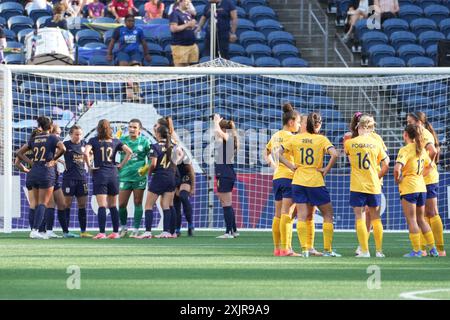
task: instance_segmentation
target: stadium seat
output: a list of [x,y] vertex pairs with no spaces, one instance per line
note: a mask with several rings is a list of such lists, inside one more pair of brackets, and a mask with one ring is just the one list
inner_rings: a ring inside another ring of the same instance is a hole
[[417,56],[419,57],[413,57],[409,59],[407,64],[409,68],[410,67],[434,67],[435,65],[434,61],[430,58],[422,56]]
[[284,59],[281,63],[283,67],[309,67],[309,65],[308,61],[305,60],[300,58],[291,57]]
[[35,24],[37,28],[41,28],[47,21],[47,20],[52,19],[52,16],[46,15],[47,16],[42,16],[37,19]]
[[[186,94],[180,93],[182,94],[175,94],[171,95],[169,102],[171,107],[180,107],[189,106],[193,105],[192,100],[193,102],[192,97]],[[177,112],[178,114],[178,109]]]
[[423,14],[423,10],[421,7],[414,5],[402,5],[404,6],[400,6],[399,17],[400,19],[404,19],[405,20],[409,23],[413,20],[419,18],[421,18]]
[[48,90],[48,85],[45,83],[38,81],[25,81],[21,84],[20,88],[23,93],[34,94],[34,93],[47,92]]
[[427,47],[426,51],[426,55],[430,58],[437,64],[437,45],[435,44],[436,45],[431,45]]
[[162,47],[159,44],[151,42],[147,42],[147,44],[148,50],[150,55],[164,55],[164,51]]
[[382,32],[378,31],[372,31],[364,34],[360,40],[361,40],[362,44],[362,54],[366,54],[371,46],[378,44],[386,44],[388,43],[388,39],[387,35]]
[[301,85],[298,90],[300,95],[305,96],[303,97],[319,96],[323,96],[327,94],[326,88],[320,85],[316,84],[312,84],[304,83],[306,84],[301,84]]
[[23,29],[32,28],[34,24],[34,22],[31,18],[23,16],[12,16],[12,17],[8,19],[8,28],[16,33],[16,34]]
[[378,44],[371,47],[369,52],[369,64],[372,66],[376,66],[379,60],[384,57],[394,56],[395,54],[395,50],[392,46],[383,44]]
[[170,66],[170,62],[169,61],[166,57],[162,56],[158,56],[156,55],[151,57],[151,62],[148,64],[149,63],[144,60],[144,65],[157,66]]
[[239,41],[242,46],[246,47],[252,44],[266,44],[266,38],[263,33],[261,33],[257,31],[244,31],[239,37]]
[[425,17],[432,19],[437,24],[438,24],[443,20],[449,17],[450,11],[447,7],[440,5],[433,4],[435,5],[430,5],[425,8],[424,11]]
[[35,30],[31,28],[27,28],[20,31],[17,35],[18,41],[22,43],[24,43],[27,35],[35,31]]
[[82,47],[86,48],[99,50],[103,50],[107,49],[107,47],[104,43],[100,42],[91,42],[86,44]]
[[370,31],[367,26],[368,26],[368,20],[366,19],[361,19],[357,21],[354,27],[354,31],[355,37],[356,40],[360,40],[365,33]]
[[156,36],[159,43],[164,49],[166,45],[171,44],[172,40],[172,35],[169,29],[165,29],[157,34]]
[[1,16],[6,19],[4,20],[9,20],[10,17],[19,15],[23,15],[24,11],[24,10],[23,6],[19,3],[15,2],[6,2],[0,4],[0,16]]
[[428,8],[429,6],[438,5],[442,2],[439,0],[417,0],[415,1],[416,5],[419,5],[424,9]]
[[239,56],[245,56],[246,54],[244,47],[239,44],[235,43],[230,43],[229,46],[229,55],[230,57]]
[[248,11],[252,8],[256,6],[263,6],[267,5],[266,2],[266,0],[241,0],[240,2],[243,8],[247,11]]
[[171,46],[172,45],[168,44],[164,47],[164,56],[169,59],[169,62],[172,58],[172,51]]
[[7,23],[7,21],[4,17],[0,16],[0,27],[1,25],[4,29],[6,27]]
[[271,48],[273,49],[272,50],[273,56],[281,61],[282,61],[287,58],[292,57],[298,57],[300,56],[300,52],[297,47],[294,46],[290,44],[279,44]]
[[286,43],[289,44],[296,45],[295,40],[292,34],[288,32],[282,31],[275,31],[270,33],[267,37],[268,44],[272,47],[278,44]]
[[75,38],[76,42],[79,46],[83,46],[88,43],[93,42],[98,42],[102,41],[102,38],[100,33],[94,30],[89,29],[85,29],[83,30],[79,30],[76,34]]
[[152,19],[147,22],[147,24],[154,25],[169,25],[169,19],[161,18],[154,18],[156,19]]
[[89,60],[89,65],[105,66],[109,66],[113,65],[113,63],[107,60],[105,56],[99,55],[93,55]]
[[405,31],[396,31],[391,34],[390,38],[390,42],[391,44],[396,50],[403,45],[408,44],[415,44],[417,40],[417,38],[415,34],[411,32]]
[[[104,32],[103,37],[104,43],[107,45],[109,45],[109,43],[113,35],[114,31],[115,30],[108,30]],[[150,41],[146,38],[145,39],[146,41]],[[145,33],[144,34],[145,36]]]
[[446,83],[433,82],[431,83],[430,83],[424,87],[424,91],[431,97],[432,96],[439,96],[444,95],[442,96],[447,96],[449,92],[449,89]]
[[261,95],[271,95],[272,89],[267,86],[263,84],[251,83],[249,83],[242,86],[242,90],[241,95],[243,92],[246,96],[254,98],[254,96]]
[[[4,29],[5,37],[7,41],[16,41],[16,33],[13,31],[8,29]],[[21,42],[23,42],[22,40]]]
[[391,36],[394,32],[403,31],[408,31],[409,29],[409,25],[407,21],[402,19],[395,18],[391,19],[385,20],[382,26],[383,31],[389,36]]
[[205,63],[210,61],[211,60],[210,56],[204,56],[199,59],[199,63]]
[[385,58],[381,58],[378,62],[377,67],[406,67],[406,64],[404,60],[398,57],[383,57]]
[[413,96],[408,96],[403,103],[404,110],[407,111],[411,111],[418,110],[431,106],[433,102],[432,99],[423,95],[411,95]]
[[345,18],[346,20],[348,10],[351,3],[351,1],[349,0],[341,0],[337,2],[336,11],[336,26],[341,27],[345,25]]
[[116,23],[115,19],[110,17],[97,17],[99,18],[95,18],[92,22],[93,23]]
[[50,6],[47,6],[47,9],[36,9],[31,11],[29,15],[29,16],[35,23],[40,17],[49,16],[53,16],[52,9]]
[[267,37],[271,32],[277,31],[281,31],[284,29],[283,28],[279,21],[270,19],[262,19],[264,20],[259,20],[256,24],[256,30],[262,33]]
[[425,50],[422,46],[415,44],[408,44],[401,46],[397,51],[399,57],[403,59],[407,64],[412,57],[423,56],[425,55]]
[[300,108],[306,108],[307,106],[307,102],[304,98],[297,96],[285,96],[280,98],[280,104],[282,105],[285,103],[291,103],[297,110]]
[[238,15],[238,19],[246,19],[248,16],[246,10],[244,8],[237,6],[236,7],[237,13]]
[[313,96],[308,99],[308,107],[311,109],[331,109],[335,108],[336,105],[333,99],[329,97],[323,96]]
[[205,9],[206,5],[202,4],[200,5],[196,5],[195,8],[197,14],[196,15],[196,19],[199,20],[203,14],[203,13]]
[[274,95],[278,97],[282,97],[295,95],[297,92],[297,87],[294,85],[287,83],[284,81],[274,82],[270,87],[271,89],[271,95]]
[[255,60],[255,66],[258,67],[280,67],[281,65],[280,60],[276,58],[270,57],[261,57]]
[[412,32],[416,34],[417,37],[420,33],[427,31],[437,31],[437,25],[433,20],[426,18],[420,18],[414,20],[410,22],[410,27]]
[[260,113],[260,119],[263,121],[268,122],[279,121],[280,118],[282,118],[283,113],[281,109],[274,109],[271,108],[267,109],[263,109]]
[[[10,49],[19,49],[20,52],[22,52],[24,48],[24,45],[22,43],[15,41],[8,41],[7,43],[7,47]],[[5,52],[5,54],[11,54],[6,52]]]
[[250,66],[254,66],[253,60],[251,58],[244,56],[235,56],[230,58],[231,61],[237,63],[244,65]]
[[445,39],[445,35],[443,33],[436,31],[425,31],[420,34],[418,38],[420,44],[425,48],[427,48],[431,45],[437,44],[439,41]]
[[448,100],[447,96],[438,96],[434,98],[433,99],[433,103],[432,108],[436,108],[435,113],[428,112],[427,114],[427,118],[431,120],[430,118],[430,114],[433,114],[434,120],[443,119],[443,120],[446,118],[446,114],[440,110],[438,110],[444,108],[442,109],[446,110],[449,104],[449,100]]
[[220,92],[218,93],[224,98],[227,96],[231,95],[235,95],[242,94],[243,90],[241,85],[237,83],[233,82],[229,82],[221,81],[216,86],[216,92]]
[[272,8],[265,6],[257,6],[253,7],[248,11],[250,20],[251,20],[256,23],[257,21],[265,19],[272,19],[277,20],[277,17],[275,12]]
[[[326,125],[325,130],[327,133],[327,135],[334,136],[338,136],[342,137],[348,130],[348,124],[344,122],[340,121],[336,121],[336,119],[329,119],[333,121],[328,121]],[[322,114],[323,111],[321,109],[320,113]]]
[[447,36],[450,34],[450,18],[446,18],[448,19],[441,20],[439,24],[439,30]]
[[341,112],[333,109],[322,109],[321,111],[320,109],[320,113],[325,122],[332,121],[334,122],[343,121],[343,117]]
[[225,97],[225,104],[227,107],[234,108],[238,105],[242,107],[246,106],[249,107],[254,105],[254,100],[245,96],[241,94],[236,94],[238,95],[232,95]]
[[275,97],[266,95],[258,95],[254,100],[254,102],[258,108],[262,108],[260,109],[267,108],[275,108],[279,109],[280,107],[279,99]]
[[240,37],[240,35],[245,31],[254,31],[255,29],[255,25],[252,21],[245,19],[238,19],[238,24],[236,32],[236,33],[239,39]]
[[247,47],[246,48],[247,55],[255,60],[261,57],[270,57],[271,55],[271,48],[266,45],[262,44],[252,44]]

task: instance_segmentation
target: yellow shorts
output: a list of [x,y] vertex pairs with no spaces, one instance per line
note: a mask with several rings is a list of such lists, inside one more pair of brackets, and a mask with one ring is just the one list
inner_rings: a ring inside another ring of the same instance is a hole
[[199,50],[197,45],[195,44],[189,46],[173,45],[171,46],[174,64],[175,66],[178,64],[193,64],[198,62],[199,60]]

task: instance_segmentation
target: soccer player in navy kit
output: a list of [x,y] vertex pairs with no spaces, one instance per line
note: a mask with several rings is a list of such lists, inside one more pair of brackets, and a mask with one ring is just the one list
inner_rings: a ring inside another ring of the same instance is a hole
[[217,188],[218,196],[224,211],[224,216],[226,227],[226,233],[216,238],[234,238],[238,236],[236,228],[235,215],[232,205],[232,192],[236,178],[236,174],[234,170],[234,156],[239,146],[236,129],[234,122],[230,120],[225,120],[215,113],[214,118],[214,130],[218,148],[221,154],[217,160],[215,166],[215,173],[217,181]]
[[66,148],[66,152],[64,156],[65,162],[65,170],[63,176],[62,188],[65,199],[65,216],[70,218],[70,214],[73,197],[75,197],[77,201],[78,211],[78,217],[80,228],[80,237],[85,238],[90,238],[93,236],[86,232],[87,219],[86,206],[88,191],[84,158],[84,154],[86,143],[83,139],[83,132],[81,126],[75,125],[70,128],[69,134],[71,139],[64,142]]
[[[98,211],[98,222],[100,232],[92,239],[115,239],[120,238],[119,233],[119,215],[116,204],[119,191],[119,179],[118,172],[129,160],[132,152],[130,148],[122,143],[119,139],[113,138],[113,134],[112,129],[108,120],[102,118],[97,125],[97,136],[90,139],[85,148],[84,159],[92,173],[93,185],[93,193],[96,197],[99,208]],[[113,232],[108,237],[105,235],[106,219],[106,206],[110,210],[113,227]],[[115,160],[118,151],[124,151],[126,155],[120,164],[116,165]],[[91,150],[93,154],[93,160],[94,166],[91,165]]]
[[[37,202],[33,224],[33,228],[30,234],[30,238],[41,239],[46,238],[37,232],[44,217],[46,209],[52,196],[55,182],[55,167],[57,159],[61,157],[65,151],[65,147],[62,141],[57,136],[50,134],[52,122],[50,118],[41,116],[37,119],[38,125],[42,132],[31,138],[26,147],[19,150],[17,156],[23,161],[29,164],[31,167],[29,174],[29,182]],[[29,150],[33,151],[32,160],[28,158],[25,154]]]
[[187,155],[185,155],[182,161],[182,163],[177,166],[177,172],[176,177],[177,187],[174,199],[174,206],[176,213],[176,230],[175,232],[177,236],[181,236],[181,225],[182,221],[181,210],[181,205],[183,205],[184,214],[188,225],[188,235],[193,237],[193,230],[194,230],[192,214],[192,206],[189,197],[193,195],[195,188],[195,173],[192,165]]

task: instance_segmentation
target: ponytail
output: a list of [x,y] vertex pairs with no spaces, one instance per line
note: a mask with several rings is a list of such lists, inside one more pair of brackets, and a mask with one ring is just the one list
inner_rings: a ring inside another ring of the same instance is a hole
[[408,116],[412,117],[417,120],[415,121],[420,121],[427,130],[433,135],[435,142],[434,146],[437,150],[437,153],[434,161],[437,164],[439,160],[439,156],[440,154],[439,150],[440,148],[439,139],[433,127],[429,121],[428,120],[425,113],[420,111],[416,111],[418,112],[413,112],[408,114]]
[[416,156],[420,156],[424,148],[425,143],[424,142],[423,133],[423,129],[419,126],[415,124],[409,124],[405,127],[405,131],[410,139],[414,141],[416,146]]
[[166,150],[166,154],[170,161],[171,161],[172,152],[173,146],[172,142],[171,137],[170,131],[168,127],[163,125],[160,125],[157,130],[157,131],[161,138],[166,140],[165,145]]
[[239,148],[239,141],[237,133],[236,125],[235,125],[234,121],[230,120],[221,120],[220,124],[220,127],[223,131],[230,130],[233,136],[234,144],[234,152],[236,153]]
[[287,103],[285,103],[282,108],[283,113],[282,120],[283,126],[288,124],[289,121],[297,119],[300,115],[293,107],[289,102]]

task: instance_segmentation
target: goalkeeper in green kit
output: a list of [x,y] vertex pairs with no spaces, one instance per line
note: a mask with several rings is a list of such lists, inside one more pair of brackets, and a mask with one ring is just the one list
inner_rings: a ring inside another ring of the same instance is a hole
[[[121,238],[126,236],[128,232],[127,221],[128,214],[127,209],[128,202],[132,192],[133,193],[134,203],[134,228],[130,237],[137,237],[139,234],[139,228],[141,223],[143,212],[142,204],[144,192],[147,185],[147,175],[141,176],[138,171],[142,167],[146,165],[147,160],[147,156],[150,150],[150,144],[148,140],[141,135],[142,125],[140,119],[131,119],[128,124],[128,136],[121,136],[121,130],[118,131],[118,138],[133,151],[131,158],[123,168],[119,172],[120,181],[119,204],[119,210],[121,227],[120,234]],[[121,159],[126,155],[121,153]]]

